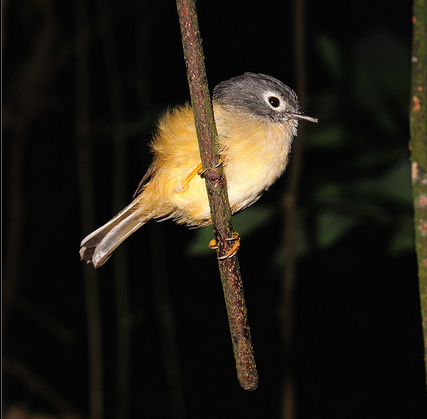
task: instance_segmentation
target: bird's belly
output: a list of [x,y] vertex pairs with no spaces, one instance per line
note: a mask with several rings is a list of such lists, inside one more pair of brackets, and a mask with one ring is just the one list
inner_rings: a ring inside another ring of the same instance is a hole
[[[227,183],[229,201],[232,213],[240,212],[256,201],[281,175],[286,168],[291,142],[291,136],[284,132],[281,125],[276,124],[266,131],[264,126],[261,132],[254,127],[249,131],[251,135],[243,135],[246,141],[242,142],[232,141],[232,136],[228,144],[223,140],[225,162],[224,167]],[[172,193],[171,201],[175,209],[172,213],[172,217],[179,223],[184,223],[190,225],[203,225],[210,222],[210,211],[205,182],[200,176],[196,175],[190,182],[188,189],[180,193]],[[191,161],[188,165],[188,170],[183,170],[183,179],[197,164]],[[176,191],[175,185],[171,185],[166,189]]]
[[289,148],[286,144],[273,151],[264,151],[251,158],[250,156],[246,159],[236,162],[231,161],[226,164],[225,168],[228,186],[228,191],[230,206],[233,213],[240,211],[257,201],[260,197],[282,174],[286,167]]

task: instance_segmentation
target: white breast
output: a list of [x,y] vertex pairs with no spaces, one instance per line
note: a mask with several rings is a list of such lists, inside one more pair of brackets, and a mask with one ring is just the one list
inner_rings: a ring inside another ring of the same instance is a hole
[[297,121],[287,121],[287,125],[268,120],[261,120],[257,118],[244,118],[244,120],[233,119],[234,123],[230,124],[229,118],[226,125],[223,121],[217,121],[220,145],[224,147],[227,158],[225,169],[228,185],[228,190],[230,205],[233,213],[242,210],[256,201],[282,174],[286,168],[293,135],[295,131]]

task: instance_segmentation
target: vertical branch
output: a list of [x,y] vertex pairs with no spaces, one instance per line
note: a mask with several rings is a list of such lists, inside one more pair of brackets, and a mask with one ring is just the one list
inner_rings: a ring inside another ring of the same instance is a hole
[[9,183],[8,210],[8,222],[7,235],[4,240],[6,252],[5,252],[3,278],[3,291],[2,295],[3,309],[3,325],[7,325],[8,314],[15,300],[17,287],[20,271],[19,257],[21,244],[21,237],[24,219],[23,212],[23,192],[22,177],[24,142],[24,129],[18,129],[11,144],[11,150],[8,158],[10,162]]
[[[282,419],[292,419],[296,417],[295,406],[295,386],[292,367],[293,311],[294,287],[296,276],[296,238],[295,227],[298,223],[297,214],[298,189],[302,166],[305,131],[305,124],[301,124],[298,131],[298,138],[294,141],[291,162],[288,172],[289,176],[289,182],[284,196],[283,207],[285,226],[284,236],[285,246],[285,264],[282,288],[281,306],[280,311],[282,318],[282,335],[284,355],[284,372],[282,386]],[[296,90],[301,104],[305,104],[306,90],[305,51],[305,27],[304,22],[305,0],[294,0],[294,11],[295,64],[296,84]]]
[[[177,343],[177,334],[175,320],[175,315],[171,301],[168,279],[168,254],[164,252],[166,239],[164,233],[164,223],[159,223],[155,230],[147,225],[147,231],[149,235],[150,249],[150,257],[152,269],[152,281],[154,288],[154,295],[162,347],[166,378],[168,387],[170,411],[170,419],[181,419],[186,417],[185,398],[183,392],[183,381],[179,358],[179,353]],[[136,73],[138,77],[137,86],[139,106],[139,115],[149,114],[148,110],[152,107],[150,96],[150,86],[147,79],[150,72],[151,61],[149,57],[150,39],[152,31],[153,14],[151,8],[152,3],[138,1],[137,5],[138,21],[140,23],[135,44],[136,66]]]
[[[126,131],[122,129],[126,119],[125,103],[118,64],[118,49],[114,30],[115,26],[111,2],[107,0],[98,0],[98,14],[101,18],[101,33],[104,55],[108,97],[113,127],[112,133],[113,155],[113,170],[112,183],[114,212],[118,212],[123,207],[126,200],[125,194],[126,174]],[[117,389],[116,418],[125,419],[129,417],[130,401],[130,375],[131,315],[129,306],[128,273],[126,261],[126,246],[124,245],[115,251],[115,257],[113,262],[114,274],[117,317]]]
[[[22,234],[24,218],[23,170],[26,132],[29,125],[38,115],[41,109],[46,106],[46,96],[44,92],[47,86],[52,79],[55,71],[53,45],[57,35],[51,2],[44,0],[40,0],[34,3],[42,17],[40,30],[36,33],[35,48],[20,72],[16,76],[13,81],[14,88],[9,96],[3,99],[3,132],[10,131],[11,139],[11,145],[10,154],[7,158],[10,170],[9,174],[9,195],[5,201],[8,205],[7,215],[8,219],[6,231],[5,243],[6,255],[4,259],[3,290],[2,300],[3,304],[3,319],[5,325],[9,311],[14,302],[18,282],[20,274],[20,258]],[[2,30],[2,45],[5,41],[5,26]],[[5,11],[6,4],[2,2],[2,11]]]
[[[76,126],[76,135],[78,143],[78,160],[79,182],[82,222],[82,227],[84,232],[90,231],[94,225],[93,218],[94,212],[91,167],[91,145],[89,117],[90,113],[89,78],[89,60],[86,39],[89,26],[87,7],[85,0],[81,0],[76,3],[77,26],[76,31],[77,35],[76,40],[76,113],[77,117]],[[89,389],[90,419],[103,419],[103,382],[101,320],[99,302],[99,294],[97,282],[98,275],[96,271],[85,266],[84,270],[85,292],[87,316],[89,364]]]
[[163,226],[159,226],[154,234],[152,229],[150,230],[151,236],[151,253],[152,263],[154,268],[153,273],[154,295],[160,328],[160,333],[162,342],[166,375],[169,393],[170,415],[169,419],[182,419],[186,417],[186,411],[181,370],[178,358],[178,350],[176,336],[176,330],[173,309],[171,304],[167,278],[168,274],[166,267],[167,263],[164,250],[165,239]]
[[[196,9],[194,0],[177,0],[177,4],[189,85],[193,108],[202,164],[205,174],[206,186],[209,199],[213,229],[218,248],[218,256],[226,255],[231,249],[232,245],[228,238],[234,237],[224,171],[222,166],[218,164],[219,160],[219,151],[217,135],[212,106],[209,94],[205,69]],[[243,292],[243,287],[238,260],[236,256],[218,260],[231,334],[238,378],[241,386],[248,391],[257,388],[258,378],[251,341],[246,307]]]
[[415,0],[413,14],[412,74],[412,104],[410,114],[411,146],[412,174],[412,181],[414,201],[416,250],[418,262],[419,288],[421,304],[421,311],[424,340],[426,375],[427,377],[427,102],[427,0]]
[[[2,363],[2,372],[14,376],[28,389],[38,397],[43,400],[54,409],[58,411],[60,417],[70,419],[84,418],[77,410],[57,389],[53,387],[25,365],[17,360],[4,355],[3,354]],[[13,415],[13,417],[35,417],[31,414],[19,416]],[[5,415],[3,410],[3,417],[12,417],[12,415]]]

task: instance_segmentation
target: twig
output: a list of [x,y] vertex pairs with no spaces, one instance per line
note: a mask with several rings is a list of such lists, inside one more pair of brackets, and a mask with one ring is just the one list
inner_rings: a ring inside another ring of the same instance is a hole
[[[297,209],[299,182],[302,170],[305,129],[305,124],[301,124],[298,131],[298,137],[293,145],[292,158],[288,171],[289,175],[289,180],[283,201],[283,213],[285,221],[284,229],[285,255],[286,263],[283,276],[281,305],[280,310],[282,322],[282,336],[284,348],[284,356],[285,370],[283,375],[282,392],[282,419],[292,419],[296,417],[295,406],[295,385],[292,367],[293,331],[293,310],[294,286],[296,279],[296,237],[295,230],[297,223]],[[295,49],[295,63],[296,85],[300,103],[305,104],[306,88],[305,51],[305,0],[294,0],[294,27]]]
[[160,336],[162,344],[162,348],[166,378],[168,389],[170,412],[169,419],[183,419],[187,417],[186,413],[185,398],[183,392],[183,380],[180,366],[176,335],[177,335],[174,312],[172,307],[169,289],[167,265],[164,249],[165,249],[165,241],[163,224],[154,231],[151,227],[150,232],[151,255],[153,270],[154,297],[156,305]]
[[[21,270],[20,258],[23,227],[25,223],[24,201],[23,168],[25,153],[27,130],[42,109],[48,105],[49,99],[46,90],[56,70],[53,48],[53,43],[57,36],[52,7],[49,1],[40,0],[34,3],[41,17],[40,28],[36,35],[34,51],[11,84],[15,86],[11,93],[4,99],[3,118],[3,131],[10,131],[11,136],[8,140],[11,144],[11,150],[6,159],[9,163],[9,172],[7,176],[10,192],[5,201],[8,205],[8,217],[5,242],[6,255],[4,259],[3,290],[3,324],[6,324],[9,312],[16,296]],[[3,36],[7,35],[3,27]],[[2,3],[2,11],[6,5]]]
[[71,345],[75,343],[76,339],[74,332],[64,324],[43,310],[43,308],[39,306],[28,298],[22,295],[17,295],[14,304],[14,308],[25,315],[27,319],[55,339],[63,345]]
[[[233,246],[228,238],[233,237],[233,230],[225,177],[223,167],[219,164],[219,148],[211,101],[209,94],[196,9],[194,0],[177,0],[177,6],[181,30],[184,55],[187,67],[187,73],[194,113],[202,164],[204,171],[207,191],[209,199],[214,236],[218,247],[217,253],[219,257],[227,254]],[[236,256],[218,260],[231,334],[238,378],[241,386],[246,390],[255,390],[258,384],[258,377],[252,347],[246,307],[243,292],[243,287],[238,260]]]
[[427,96],[427,0],[415,0],[413,14],[413,35],[412,58],[412,102],[410,114],[412,172],[412,181],[414,201],[416,247],[418,262],[419,288],[421,304],[421,310],[424,341],[426,375],[427,377],[427,106],[426,102]]
[[[76,45],[76,112],[77,116],[76,125],[76,136],[78,143],[78,160],[79,186],[82,220],[82,230],[86,232],[91,230],[93,226],[94,210],[90,156],[92,148],[91,139],[91,129],[89,117],[90,111],[90,104],[89,57],[87,48],[82,48],[78,40],[85,40],[86,36],[78,36],[89,28],[87,4],[84,0],[76,1],[77,30]],[[104,415],[103,368],[102,335],[98,284],[96,271],[85,266],[84,271],[85,294],[87,314],[89,371],[89,393],[90,419],[102,419]]]
[[54,388],[28,368],[23,364],[16,360],[5,355],[3,355],[3,372],[12,375],[17,378],[31,391],[49,404],[53,408],[64,417],[82,418],[83,416],[77,409]]
[[[126,176],[126,138],[128,134],[119,128],[125,123],[126,115],[122,81],[120,77],[118,65],[118,49],[115,36],[115,21],[113,17],[112,4],[101,0],[97,0],[98,14],[105,25],[100,25],[100,33],[102,41],[108,98],[113,127],[112,134],[113,156],[113,174],[112,178],[113,206],[116,213],[120,210],[126,200],[125,192]],[[128,288],[129,278],[126,260],[126,245],[117,249],[113,263],[117,317],[117,354],[116,417],[123,419],[129,418],[130,403],[131,351],[131,316],[129,304],[129,292]]]

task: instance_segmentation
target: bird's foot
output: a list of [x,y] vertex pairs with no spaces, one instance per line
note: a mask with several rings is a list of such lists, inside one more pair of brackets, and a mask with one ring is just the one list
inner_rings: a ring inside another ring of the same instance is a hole
[[[221,156],[218,162],[213,168],[214,169],[215,169],[225,164],[226,160],[227,159],[223,156]],[[200,168],[200,169],[197,173],[200,177],[204,178],[205,174],[208,169],[204,169]]]
[[[230,258],[236,255],[238,250],[240,246],[240,237],[238,233],[234,231],[232,237],[225,239],[228,241],[234,241],[234,242],[231,248],[227,251],[225,255],[218,257],[219,260],[222,260]],[[218,246],[215,239],[212,239],[209,243],[209,248],[214,250],[218,249]]]

